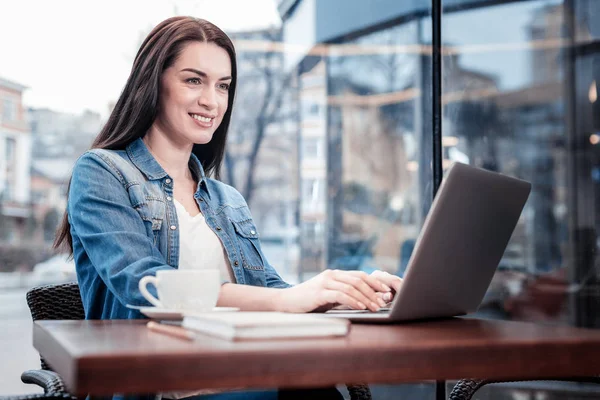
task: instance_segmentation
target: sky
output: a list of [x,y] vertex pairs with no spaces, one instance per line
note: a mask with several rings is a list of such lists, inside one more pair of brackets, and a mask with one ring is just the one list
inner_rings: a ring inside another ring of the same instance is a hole
[[280,25],[281,21],[277,12],[275,0],[87,0],[0,0],[0,77],[19,83],[28,87],[24,94],[23,102],[26,107],[47,107],[61,112],[79,113],[86,109],[98,112],[106,117],[109,103],[117,99],[125,83],[138,47],[145,36],[156,24],[173,15],[191,15],[209,20],[227,32]]

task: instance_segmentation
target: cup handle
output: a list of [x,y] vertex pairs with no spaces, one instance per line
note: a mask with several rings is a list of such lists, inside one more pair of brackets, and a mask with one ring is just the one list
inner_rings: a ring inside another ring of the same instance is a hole
[[162,303],[147,290],[146,286],[150,283],[157,287],[158,279],[154,276],[144,276],[139,282],[139,289],[143,297],[149,301],[152,304],[157,307],[163,308]]

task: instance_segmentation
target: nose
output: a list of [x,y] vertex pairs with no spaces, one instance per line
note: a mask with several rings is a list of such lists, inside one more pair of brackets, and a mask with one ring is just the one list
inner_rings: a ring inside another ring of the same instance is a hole
[[217,106],[216,96],[216,92],[214,88],[207,87],[203,89],[201,94],[198,100],[198,104],[208,110],[214,110]]

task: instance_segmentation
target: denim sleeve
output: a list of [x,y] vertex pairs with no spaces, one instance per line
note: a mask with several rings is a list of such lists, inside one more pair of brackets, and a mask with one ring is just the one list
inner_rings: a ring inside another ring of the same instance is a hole
[[[285,288],[293,286],[284,281],[277,272],[273,266],[271,266],[262,250],[259,239],[257,239],[258,243],[258,250],[262,259],[264,262],[264,268],[266,280],[266,286],[272,288]],[[236,190],[234,189],[235,196],[239,198],[238,199],[245,207],[248,210],[250,218],[252,218],[251,212],[247,203],[243,196]]]
[[275,269],[268,261],[261,247],[259,238],[258,241],[258,249],[261,257],[264,262],[264,268],[266,279],[266,286],[272,288],[287,288],[292,286],[283,280]]
[[267,287],[276,288],[287,288],[293,286],[283,281],[283,280],[272,266],[266,260],[263,253],[263,259],[265,259],[265,269],[266,281]]
[[72,235],[77,237],[90,261],[105,284],[121,303],[142,306],[149,305],[148,301],[142,296],[138,288],[139,280],[146,275],[155,275],[158,270],[171,269],[160,252],[147,235],[144,222],[138,212],[132,207],[129,195],[117,170],[98,155],[91,153],[86,153],[79,159],[74,168],[69,192],[68,215]]

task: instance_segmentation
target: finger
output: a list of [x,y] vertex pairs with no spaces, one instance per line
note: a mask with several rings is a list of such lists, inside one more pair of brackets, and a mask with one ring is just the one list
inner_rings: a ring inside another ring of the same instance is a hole
[[[338,273],[334,274],[333,278],[338,281],[350,285],[358,290],[372,302],[379,305],[379,307],[383,307],[386,303],[382,299],[377,296],[377,290],[382,287],[377,283],[377,288],[374,288],[369,285],[368,278],[370,278],[368,275],[359,271],[338,271]],[[359,272],[358,274],[354,274],[349,272]]]
[[331,280],[326,283],[326,289],[340,292],[352,298],[363,305],[366,305],[361,309],[368,308],[373,311],[377,311],[382,306],[379,300],[375,294],[375,302],[355,287],[353,285],[337,280]]
[[399,277],[388,273],[390,280],[388,284],[397,294],[400,290],[402,285],[403,280]]
[[398,292],[402,284],[402,279],[395,275],[390,274],[387,272],[379,270],[375,270],[371,275],[373,277],[377,279],[389,287],[391,287],[394,291]]
[[374,290],[378,292],[388,292],[392,289],[384,282],[376,277],[377,276],[370,275],[362,271],[343,271],[350,275],[358,277],[365,282]]
[[384,292],[377,292],[377,296],[381,298],[386,304],[392,301],[394,297],[392,292],[388,292],[382,293]]
[[354,298],[340,291],[326,289],[323,293],[323,297],[326,302],[330,304],[338,304],[352,308],[352,309],[363,310],[367,308],[366,305]]

